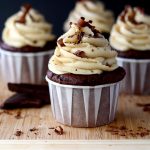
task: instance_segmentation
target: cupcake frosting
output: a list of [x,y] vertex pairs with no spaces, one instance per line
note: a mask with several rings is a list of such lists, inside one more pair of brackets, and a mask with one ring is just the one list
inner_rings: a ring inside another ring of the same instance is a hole
[[46,22],[44,17],[38,12],[32,8],[31,7],[30,5],[24,5],[19,12],[7,19],[6,24],[5,22],[5,27],[2,34],[2,38],[5,43],[11,46],[19,48],[25,46],[42,47],[49,41],[53,40],[55,37],[52,33],[52,25]]
[[113,13],[110,11],[105,9],[105,8],[102,2],[91,0],[84,0],[77,2],[74,10],[72,11],[71,12],[67,20],[64,25],[64,30],[67,31],[68,31],[69,27],[69,22],[76,22],[79,18],[83,16],[84,17],[88,20],[90,20],[92,17],[93,23],[93,24],[100,32],[104,32],[109,33],[111,29],[113,22],[114,24],[114,20]]
[[120,51],[137,50],[139,51],[150,50],[150,16],[149,16],[145,14],[144,13],[142,9],[135,7],[136,8],[131,8],[129,5],[125,10],[118,18],[117,22],[113,27],[110,38],[110,43],[112,47]]
[[99,31],[95,29],[95,27],[91,25],[92,21],[86,22],[84,18],[82,18],[77,22],[79,23],[72,23],[70,28],[69,31],[60,37],[57,42],[57,46],[54,54],[50,60],[48,67],[49,67],[49,70],[56,74],[66,74],[64,73],[81,74],[87,75],[90,74],[100,74],[104,71],[112,71],[116,69],[118,67],[116,62],[116,58],[117,54],[115,51],[111,50],[111,48],[107,40],[101,35]]

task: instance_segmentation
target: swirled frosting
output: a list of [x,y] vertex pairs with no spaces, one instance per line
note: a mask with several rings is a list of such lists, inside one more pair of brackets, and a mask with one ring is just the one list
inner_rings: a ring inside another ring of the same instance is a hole
[[117,22],[113,27],[110,38],[110,43],[112,47],[120,51],[137,50],[142,51],[146,50],[150,50],[150,16],[146,15],[141,9],[136,7],[134,8],[132,8],[128,6],[122,14],[118,17]]
[[40,13],[33,9],[32,9],[30,5],[24,5],[20,11],[14,15],[7,19],[6,24],[5,22],[5,27],[2,34],[2,38],[5,43],[11,46],[18,48],[25,46],[42,47],[49,41],[53,40],[55,37],[52,33],[52,25],[46,22],[44,18]]
[[100,74],[105,71],[112,71],[116,69],[118,67],[116,62],[116,58],[117,54],[115,51],[111,50],[111,48],[107,40],[101,35],[99,31],[95,29],[95,27],[91,25],[92,21],[86,22],[82,17],[78,22],[78,23],[71,24],[71,27],[68,32],[67,32],[59,38],[57,42],[57,46],[54,54],[50,60],[48,66],[49,70],[56,74],[67,74],[65,73],[80,74],[86,75],[95,74]]
[[72,10],[68,18],[64,24],[64,31],[68,31],[69,27],[69,22],[76,22],[79,18],[83,16],[84,17],[88,20],[92,19],[93,20],[93,24],[100,32],[104,32],[109,33],[111,29],[114,22],[114,20],[113,13],[110,11],[105,9],[105,8],[102,2],[89,0],[85,0],[77,2],[75,7],[74,10]]

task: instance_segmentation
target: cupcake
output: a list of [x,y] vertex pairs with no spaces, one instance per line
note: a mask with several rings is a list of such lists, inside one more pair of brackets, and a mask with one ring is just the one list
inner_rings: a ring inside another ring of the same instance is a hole
[[123,66],[125,69],[127,74],[125,79],[123,81],[121,86],[121,90],[123,93],[134,94],[150,94],[150,16],[146,15],[142,9],[137,7],[132,8],[128,5],[118,18],[116,23],[113,27],[110,38],[110,43],[113,48],[117,50],[118,54],[118,65]]
[[95,127],[107,124],[114,120],[117,103],[118,94],[119,90],[119,85],[120,81],[124,78],[125,72],[123,68],[117,66],[116,55],[117,57],[117,51],[112,50],[108,42],[92,24],[92,20],[87,22],[83,17],[76,23],[72,23],[70,28],[68,32],[67,32],[58,39],[56,48],[54,54],[51,58],[48,65],[48,70],[46,78],[48,82],[49,86],[51,101],[53,114],[56,120],[61,123],[69,126],[78,127]]
[[28,4],[27,4],[23,6],[22,6],[20,11],[9,18],[6,21],[4,29],[2,33],[2,38],[0,44],[1,65],[2,69],[2,75],[4,79],[6,82],[15,83],[23,83],[40,84],[44,83],[45,74],[47,71],[47,67],[45,67],[48,62],[50,55],[52,55],[54,47],[55,47],[55,37],[52,33],[52,25],[48,23],[42,15]]
[[93,22],[93,26],[95,26],[108,40],[108,38],[110,34],[111,29],[114,22],[114,17],[112,12],[108,10],[106,10],[102,2],[101,2],[97,0],[81,0],[83,1],[78,1],[75,6],[74,10],[71,11],[68,18],[64,24],[64,31],[67,31],[69,28],[69,23],[72,22],[77,22],[78,20],[78,18],[82,17],[82,16],[89,20],[93,19],[92,20]]

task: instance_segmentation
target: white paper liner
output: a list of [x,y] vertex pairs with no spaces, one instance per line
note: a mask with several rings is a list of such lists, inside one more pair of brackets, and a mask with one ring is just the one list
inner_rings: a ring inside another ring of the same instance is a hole
[[1,49],[0,51],[1,59],[0,57],[1,68],[1,72],[3,80],[8,83],[19,83],[38,84],[43,84],[45,81],[45,77],[47,70],[47,66],[49,59],[52,55],[54,51],[52,50],[42,52],[30,53],[26,53],[12,52],[4,50]]
[[148,95],[150,94],[150,60],[142,60],[130,59],[120,58],[118,57],[117,59],[118,65],[123,67],[126,71],[126,75],[124,79],[123,81],[122,79],[120,91],[122,93],[132,94],[136,94],[143,95],[143,94]]
[[109,84],[97,86],[83,86],[65,85],[59,84],[50,80],[46,77],[46,79],[49,85],[49,89],[51,101],[51,105],[54,118],[59,122],[66,125],[76,127],[96,127],[111,123],[114,120],[116,111],[118,98],[119,88],[119,82],[114,84]]

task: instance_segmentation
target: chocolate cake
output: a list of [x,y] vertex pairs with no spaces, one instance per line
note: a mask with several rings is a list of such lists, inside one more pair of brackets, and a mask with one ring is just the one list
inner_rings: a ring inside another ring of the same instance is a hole
[[3,50],[15,52],[31,53],[41,52],[44,51],[42,52],[47,51],[54,49],[56,46],[56,40],[50,41],[46,43],[44,47],[35,47],[31,46],[27,45],[29,46],[24,46],[20,48],[18,48],[11,46],[7,44],[1,40],[0,42],[0,46]]
[[101,74],[85,75],[74,74],[66,73],[68,74],[63,74],[59,75],[52,72],[53,71],[48,71],[47,73],[47,77],[51,80],[60,84],[72,85],[89,86],[101,85],[115,83],[120,81],[124,78],[125,74],[124,68],[120,67],[115,70],[110,72],[104,72]]

